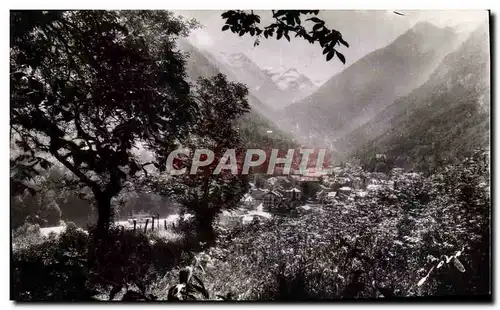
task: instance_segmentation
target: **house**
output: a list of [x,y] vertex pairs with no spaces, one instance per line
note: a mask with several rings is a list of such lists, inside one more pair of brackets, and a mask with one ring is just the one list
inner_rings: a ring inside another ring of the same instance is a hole
[[271,187],[275,185],[276,183],[277,181],[278,183],[278,178],[276,177],[272,177],[266,180],[266,185]]
[[348,198],[351,194],[353,191],[354,190],[350,187],[345,186],[338,189],[338,197],[341,198]]
[[349,177],[345,176],[347,177],[337,177],[336,180],[336,186],[341,187],[351,187],[353,184],[353,179]]
[[382,185],[380,184],[369,184],[366,188],[367,191],[377,191],[381,189],[382,187]]
[[405,172],[404,168],[394,168],[391,170],[391,174],[396,175],[403,174]]
[[332,169],[332,173],[335,175],[339,175],[343,173],[344,171],[344,169],[342,167],[338,166],[337,166]]
[[326,202],[331,202],[336,199],[337,195],[337,192],[335,191],[331,191],[333,192],[328,192],[325,198]]
[[302,212],[310,212],[314,209],[311,206],[306,204],[307,205],[302,205],[298,207],[299,211]]
[[288,200],[292,200],[292,201],[296,200],[300,200],[302,194],[301,190],[300,190],[296,188],[291,188],[293,189],[287,190],[285,191],[286,197]]
[[291,175],[292,183],[297,185],[302,186],[306,183],[315,184],[319,184],[321,183],[321,179],[327,177],[328,173],[324,171],[316,171],[308,170],[301,174],[295,175]]
[[263,206],[264,210],[268,211],[276,207],[281,203],[283,199],[283,195],[280,193],[276,191],[271,190],[264,194],[262,197]]
[[355,199],[358,200],[367,198],[369,194],[368,191],[367,191],[360,190],[356,191],[356,194]]
[[332,191],[320,190],[322,191],[318,192],[317,199],[319,202],[324,203],[330,203],[334,201],[336,199],[337,193],[336,191]]

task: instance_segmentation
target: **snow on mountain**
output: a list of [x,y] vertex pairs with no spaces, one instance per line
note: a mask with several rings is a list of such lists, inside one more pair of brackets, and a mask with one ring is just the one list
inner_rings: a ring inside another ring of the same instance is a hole
[[[248,88],[262,101],[274,108],[280,108],[280,105],[286,95],[280,89],[267,74],[248,57],[242,53],[231,54],[227,53],[219,53],[216,57],[224,64],[239,81],[247,85]],[[286,103],[287,99],[284,100]]]
[[300,73],[297,69],[293,68],[288,69],[284,67],[281,67],[276,69],[270,68],[263,69],[266,73],[282,91],[286,92],[295,101],[299,100],[305,97],[311,93],[319,87],[314,83],[306,76]]

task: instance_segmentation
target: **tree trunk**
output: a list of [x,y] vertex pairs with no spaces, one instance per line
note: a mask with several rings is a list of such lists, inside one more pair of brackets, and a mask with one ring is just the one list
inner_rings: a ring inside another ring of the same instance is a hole
[[215,233],[212,225],[215,217],[215,214],[210,210],[209,195],[209,184],[211,179],[211,175],[209,167],[205,167],[204,170],[203,197],[201,202],[198,206],[198,210],[195,214],[197,241],[205,243],[209,246],[215,241]]
[[205,243],[205,246],[210,246],[214,243],[215,239],[215,232],[213,228],[213,224],[215,217],[214,213],[202,210],[206,212],[201,212],[195,216],[196,226],[196,230],[197,240],[200,242]]
[[111,220],[112,213],[111,206],[111,197],[106,195],[97,198],[98,219],[97,224],[97,234],[100,235],[106,235],[109,229],[109,225]]
[[106,238],[108,235],[109,225],[112,214],[111,209],[111,196],[100,195],[95,195],[97,205],[98,217],[96,229],[92,239],[92,243],[88,252],[88,265],[91,269],[95,267],[96,260],[98,261],[101,254],[99,254],[102,250],[101,246],[106,246]]

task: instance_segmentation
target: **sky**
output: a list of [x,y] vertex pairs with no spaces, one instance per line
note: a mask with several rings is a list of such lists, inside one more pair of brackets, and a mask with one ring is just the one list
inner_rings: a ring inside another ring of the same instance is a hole
[[[211,10],[203,11],[175,11],[175,13],[190,18],[195,18],[203,27],[192,32],[189,39],[193,44],[200,48],[206,49],[214,53],[244,53],[263,69],[280,70],[294,68],[309,77],[313,82],[320,84],[341,71],[354,62],[369,53],[389,44],[419,21],[428,21],[439,27],[452,27],[465,32],[474,29],[481,21],[486,19],[488,15],[487,11],[454,10],[440,11],[412,11],[408,10],[398,11],[406,16],[397,15],[393,11],[377,10],[368,11],[354,10],[321,10],[318,17],[325,20],[327,27],[339,30],[351,47],[339,49],[347,59],[345,66],[336,57],[327,63],[319,44],[311,44],[302,39],[291,37],[291,41],[271,39],[262,39],[259,46],[253,47],[255,38],[247,35],[241,37],[228,31],[220,31],[225,22],[220,16],[223,11]],[[255,11],[261,18],[261,25],[268,25],[271,20],[271,11]]]

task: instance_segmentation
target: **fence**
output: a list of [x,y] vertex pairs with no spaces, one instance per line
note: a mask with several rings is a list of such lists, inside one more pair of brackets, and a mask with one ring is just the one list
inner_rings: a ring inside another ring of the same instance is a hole
[[[170,228],[174,228],[176,227],[175,222],[168,223],[166,219],[163,219],[163,224],[162,226],[161,224],[161,220],[160,218],[156,216],[152,216],[151,218],[147,218],[144,224],[144,227],[134,219],[132,222],[132,226],[126,227],[134,231],[142,230],[145,234],[148,230],[149,226],[151,231],[160,230],[163,225],[163,230],[167,230]],[[125,230],[125,226],[123,226],[124,228]]]

